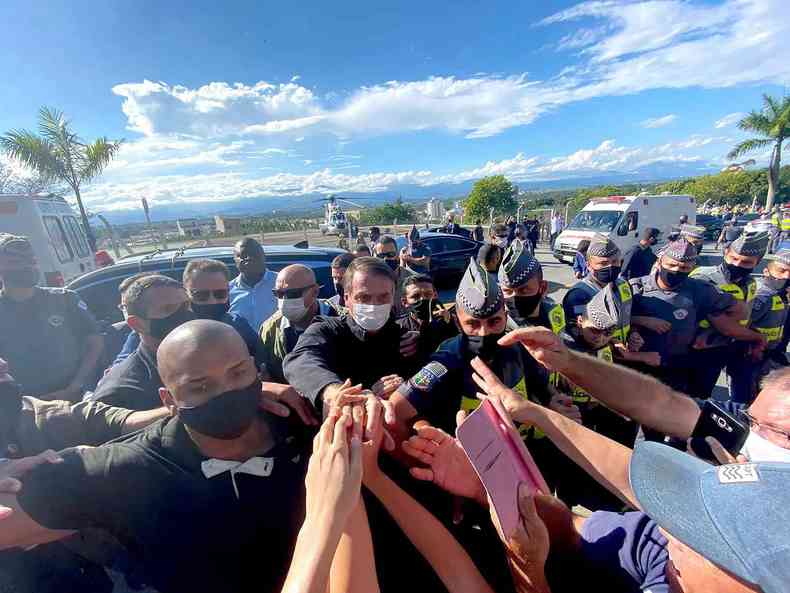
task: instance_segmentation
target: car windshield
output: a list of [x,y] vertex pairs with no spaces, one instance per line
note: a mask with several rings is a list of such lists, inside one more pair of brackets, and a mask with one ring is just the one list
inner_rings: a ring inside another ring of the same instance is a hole
[[597,210],[595,211],[583,211],[578,213],[570,223],[567,228],[571,230],[582,230],[608,232],[614,228],[623,213],[619,211],[609,211]]

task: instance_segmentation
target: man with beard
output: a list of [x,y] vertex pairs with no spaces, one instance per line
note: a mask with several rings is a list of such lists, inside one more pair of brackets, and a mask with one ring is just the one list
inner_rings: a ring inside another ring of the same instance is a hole
[[696,371],[692,377],[689,387],[692,394],[702,398],[710,397],[722,369],[747,356],[760,356],[767,342],[761,333],[748,328],[750,313],[757,286],[751,275],[765,254],[769,238],[766,232],[754,235],[743,235],[727,247],[722,263],[718,266],[697,267],[691,274],[692,278],[703,281],[733,296],[736,301],[738,325],[726,334],[714,327],[705,319],[700,320],[698,333],[694,344],[693,365]]
[[472,410],[479,404],[469,362],[477,356],[486,361],[505,384],[518,390],[525,396],[529,396],[546,403],[549,398],[547,375],[523,349],[502,348],[497,345],[497,340],[504,335],[507,325],[507,315],[503,294],[494,277],[487,273],[475,260],[471,260],[456,295],[456,313],[461,333],[455,338],[445,341],[431,357],[429,362],[409,380],[401,385],[391,399],[398,419],[410,420],[419,417],[447,431],[454,431],[456,415],[459,409]]
[[257,410],[261,389],[254,363],[238,333],[225,323],[200,319],[177,328],[161,344],[156,355],[165,386],[160,389],[161,400],[172,416],[125,440],[94,448],[78,448],[62,451],[62,463],[41,465],[25,476],[23,489],[17,496],[1,495],[2,503],[15,510],[3,523],[0,546],[5,549],[57,540],[86,527],[104,528],[124,543],[143,565],[148,583],[161,593],[205,591],[279,591],[288,568],[296,535],[304,515],[304,477],[310,450],[310,436],[288,426],[288,421]]
[[59,400],[78,401],[85,391],[93,388],[97,377],[97,366],[104,348],[104,342],[97,325],[86,304],[72,291],[60,288],[42,288],[37,286],[40,273],[30,242],[26,237],[0,233],[0,278],[2,285],[0,296],[0,355],[13,367],[18,378],[24,383],[29,394],[45,400]]

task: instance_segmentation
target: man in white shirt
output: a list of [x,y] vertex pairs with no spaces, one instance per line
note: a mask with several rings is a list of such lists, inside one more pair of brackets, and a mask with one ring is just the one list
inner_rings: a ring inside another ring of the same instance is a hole
[[563,221],[561,215],[556,211],[552,216],[550,222],[550,248],[554,249],[553,248],[554,242],[559,234],[562,230],[563,226]]
[[230,301],[230,313],[239,315],[248,321],[253,330],[258,332],[262,323],[272,315],[277,309],[277,303],[273,293],[277,276],[275,272],[266,269],[266,261],[263,247],[253,238],[247,237],[237,242],[234,248],[234,258],[240,274],[229,283]]

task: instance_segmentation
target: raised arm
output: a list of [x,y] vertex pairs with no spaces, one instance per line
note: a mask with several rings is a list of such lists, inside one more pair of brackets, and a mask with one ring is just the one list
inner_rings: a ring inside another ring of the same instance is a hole
[[689,438],[700,415],[699,406],[689,397],[675,391],[653,378],[619,365],[613,365],[601,360],[569,350],[556,335],[544,328],[523,328],[509,333],[499,341],[504,346],[520,342],[538,362],[551,371],[557,371],[608,407],[642,424],[668,435],[685,439]]
[[35,522],[19,505],[16,495],[10,494],[0,494],[0,506],[12,510],[3,521],[0,528],[0,550],[4,550],[16,548],[26,548],[34,545],[47,543],[59,540],[74,533],[74,531],[64,530],[51,530]]

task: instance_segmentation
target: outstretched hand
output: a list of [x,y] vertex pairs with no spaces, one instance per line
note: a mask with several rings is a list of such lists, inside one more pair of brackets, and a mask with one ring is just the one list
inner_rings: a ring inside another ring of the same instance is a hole
[[[51,463],[55,464],[63,462],[63,458],[53,450],[50,449],[36,455],[7,461],[0,463],[0,493],[9,494],[15,494],[21,491],[23,485],[18,478],[22,477],[34,468],[45,463]],[[0,506],[0,519],[6,518],[12,514],[13,510],[4,506]]]
[[571,352],[558,336],[548,329],[541,327],[528,327],[513,330],[498,340],[499,345],[507,346],[519,343],[524,346],[533,358],[550,371],[557,371],[561,373],[571,365]]
[[290,416],[291,411],[295,411],[303,423],[307,426],[316,426],[320,424],[319,418],[312,404],[289,385],[269,382],[262,382],[262,389],[259,401],[259,407],[277,416],[284,417]]

